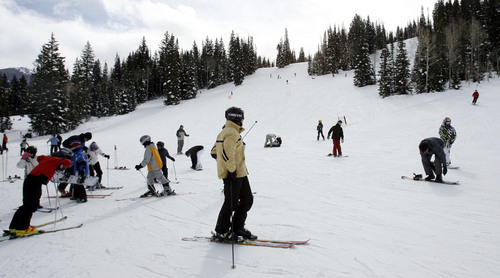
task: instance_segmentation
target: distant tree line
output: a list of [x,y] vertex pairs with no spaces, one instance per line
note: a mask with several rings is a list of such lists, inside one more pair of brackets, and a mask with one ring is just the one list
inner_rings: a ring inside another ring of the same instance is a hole
[[[383,24],[373,24],[368,17],[365,21],[358,14],[354,17],[348,31],[343,28],[329,28],[325,33],[317,52],[312,57],[308,56],[308,71],[310,75],[336,74],[341,70],[354,70],[354,85],[361,87],[379,83],[379,94],[384,97],[397,94],[437,92],[447,89],[459,89],[461,81],[479,82],[491,75],[492,71],[499,72],[500,62],[500,7],[497,0],[450,0],[446,1],[438,0],[432,13],[432,22],[422,14],[418,22],[412,21],[405,29],[396,29],[396,34],[386,32]],[[418,45],[411,70],[404,40],[413,37],[418,37]],[[376,65],[370,58],[380,49],[380,65]],[[374,72],[379,67],[378,74]]]
[[194,42],[191,50],[180,50],[176,37],[166,32],[157,52],[152,53],[143,38],[137,50],[133,51],[123,60],[117,55],[112,68],[96,59],[91,44],[87,42],[80,56],[76,59],[71,75],[64,65],[66,59],[60,55],[58,43],[53,34],[44,46],[34,63],[35,67],[29,85],[23,75],[18,81],[15,77],[9,82],[4,74],[0,84],[0,126],[2,130],[9,129],[12,125],[8,116],[18,114],[26,114],[30,117],[31,131],[41,135],[65,132],[71,130],[92,117],[100,117],[124,114],[131,112],[140,104],[155,98],[164,98],[164,105],[175,105],[182,101],[196,97],[197,91],[203,88],[212,88],[232,81],[236,85],[242,84],[244,77],[255,72],[256,68],[273,66],[268,59],[257,56],[252,37],[242,39],[232,32],[227,50],[222,39],[213,40],[206,38],[200,50]]

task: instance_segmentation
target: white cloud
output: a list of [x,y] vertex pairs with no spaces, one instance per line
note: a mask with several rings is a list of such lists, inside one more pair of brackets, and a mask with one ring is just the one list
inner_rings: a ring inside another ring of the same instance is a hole
[[0,0],[0,21],[2,42],[0,46],[0,68],[22,66],[30,68],[40,51],[42,45],[48,41],[52,32],[59,42],[62,55],[66,57],[66,65],[70,68],[83,49],[87,41],[91,43],[97,58],[111,66],[117,53],[123,59],[131,52],[137,49],[144,36],[150,50],[156,51],[166,31],[178,38],[181,49],[191,49],[194,40],[199,47],[207,37],[213,40],[222,38],[227,48],[230,34],[233,30],[242,38],[252,36],[256,45],[258,55],[274,60],[276,53],[276,47],[287,28],[292,48],[298,53],[302,46],[308,55],[316,51],[322,35],[329,26],[336,26],[348,28],[354,15],[358,14],[363,18],[370,16],[371,22],[382,22],[387,30],[395,31],[396,26],[405,26],[410,21],[419,18],[421,5],[432,10],[435,0],[408,1],[390,0],[371,1],[361,0],[352,0],[345,2],[326,0],[278,0],[272,1],[220,0],[216,1],[186,0],[103,0],[75,1],[69,2],[61,1],[56,5],[51,1],[36,4],[54,5],[49,13],[46,5],[43,11],[35,12],[36,5],[23,6],[12,0]]

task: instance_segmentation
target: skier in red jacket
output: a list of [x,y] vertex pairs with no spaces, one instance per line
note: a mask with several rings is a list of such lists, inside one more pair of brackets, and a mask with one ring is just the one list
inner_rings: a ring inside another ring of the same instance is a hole
[[74,154],[69,150],[64,149],[59,152],[54,153],[53,156],[38,156],[37,160],[39,163],[26,177],[23,184],[23,204],[16,212],[13,217],[9,227],[9,231],[12,235],[19,236],[39,233],[40,232],[37,228],[30,227],[30,223],[33,213],[37,210],[42,191],[42,184],[47,184],[53,176],[56,170],[61,170],[71,166],[72,162],[68,159]]
[[472,96],[473,96],[473,99],[472,104],[473,104],[475,105],[477,101],[478,97],[479,99],[479,94],[477,90],[475,90]]

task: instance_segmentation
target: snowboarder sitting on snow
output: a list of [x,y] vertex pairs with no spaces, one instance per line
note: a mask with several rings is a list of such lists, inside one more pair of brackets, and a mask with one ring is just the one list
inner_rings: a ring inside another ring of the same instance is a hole
[[144,157],[143,161],[139,164],[135,166],[135,170],[139,170],[147,165],[148,169],[147,179],[148,187],[148,191],[144,193],[141,197],[154,196],[158,196],[154,186],[154,179],[158,180],[162,184],[164,189],[160,196],[169,195],[173,193],[168,180],[164,176],[161,170],[163,164],[160,156],[158,150],[155,145],[151,140],[151,138],[149,135],[145,135],[140,138],[140,143],[144,146],[145,150]]
[[328,133],[327,138],[328,139],[330,139],[330,134],[333,141],[333,153],[332,153],[334,157],[341,156],[342,156],[342,152],[340,142],[342,141],[343,144],[344,138],[343,130],[341,126],[342,122],[343,121],[339,120],[336,125],[331,128]]
[[217,160],[217,170],[219,179],[223,179],[224,187],[224,202],[219,213],[214,235],[213,240],[221,242],[228,240],[236,240],[236,236],[240,236],[252,240],[256,240],[257,236],[253,235],[250,231],[244,228],[247,215],[253,204],[253,197],[247,174],[248,176],[247,168],[245,162],[244,143],[240,134],[245,130],[242,126],[244,118],[244,114],[243,110],[237,107],[231,107],[225,111],[226,122],[222,130],[218,135],[214,146],[211,151],[211,155]]
[[450,155],[450,151],[451,147],[455,140],[457,135],[455,129],[451,125],[451,119],[448,117],[446,117],[441,125],[439,129],[439,133],[440,137],[443,141],[445,143],[444,150],[446,157],[446,163],[448,166],[451,164]]
[[90,146],[86,151],[89,165],[90,176],[94,176],[95,174],[98,178],[98,181],[97,188],[104,188],[104,187],[101,182],[102,182],[102,178],[103,172],[100,166],[99,160],[98,159],[98,155],[100,155],[108,159],[110,158],[110,156],[102,152],[102,151],[96,142],[92,142]]
[[274,134],[267,134],[266,137],[266,141],[264,147],[280,147],[280,146],[282,143],[281,137],[278,137]]
[[[422,163],[425,173],[428,176],[424,179],[427,181],[431,181],[435,178],[435,182],[443,182],[442,175],[446,175],[447,171],[446,158],[445,154],[443,150],[444,146],[444,142],[440,138],[433,137],[427,138],[421,141],[419,147]],[[434,154],[434,162],[431,162],[431,158]]]
[[54,174],[56,170],[61,170],[64,168],[70,167],[72,163],[69,159],[73,155],[70,151],[64,150],[60,152],[54,153],[52,157],[40,155],[37,159],[38,163],[27,176],[23,184],[23,204],[15,213],[10,224],[9,229],[10,234],[17,236],[20,236],[39,233],[40,232],[37,228],[30,227],[30,223],[33,213],[37,210],[42,192],[42,184],[47,184]]
[[157,145],[159,154],[163,165],[161,169],[164,176],[168,181],[168,171],[166,158],[168,158],[172,161],[174,162],[175,160],[176,159],[171,156],[170,156],[168,151],[165,147],[164,149],[164,142],[160,141],[158,141]]
[[203,152],[204,147],[200,145],[196,145],[198,146],[194,146],[188,150],[185,154],[186,156],[191,157],[192,166],[190,167],[194,170],[202,170],[202,166],[201,162],[200,157]]

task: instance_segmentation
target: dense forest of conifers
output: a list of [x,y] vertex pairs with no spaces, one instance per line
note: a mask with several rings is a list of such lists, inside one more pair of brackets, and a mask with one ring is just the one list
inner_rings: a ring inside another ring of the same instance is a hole
[[[361,87],[378,84],[379,92],[382,97],[398,94],[437,92],[448,88],[458,89],[462,81],[479,81],[490,77],[500,67],[500,7],[497,0],[461,0],[448,1],[438,0],[431,15],[426,16],[423,11],[419,20],[410,21],[405,28],[398,28],[395,33],[386,31],[383,25],[355,15],[348,29],[331,27],[326,30],[315,54],[306,56],[301,47],[298,57],[290,45],[287,30],[277,45],[276,63],[257,55],[252,37],[242,38],[232,32],[227,49],[222,39],[205,39],[200,49],[195,42],[190,50],[179,49],[178,41],[173,35],[166,32],[158,50],[152,53],[144,38],[136,49],[123,59],[117,55],[112,68],[96,59],[90,42],[84,46],[80,57],[76,59],[71,74],[65,67],[65,58],[61,56],[56,38],[53,33],[34,63],[35,67],[29,84],[24,76],[8,80],[4,74],[0,79],[0,131],[11,128],[10,115],[25,114],[30,117],[32,132],[43,135],[70,131],[91,117],[102,117],[129,113],[149,99],[162,98],[165,105],[176,105],[182,100],[194,98],[200,89],[209,89],[228,82],[240,85],[246,76],[263,67],[284,67],[292,63],[307,62],[309,75],[336,74],[340,71],[354,70],[354,85]],[[411,69],[404,40],[418,37],[418,46]],[[380,55],[379,65],[375,65],[373,57],[379,51]]]

